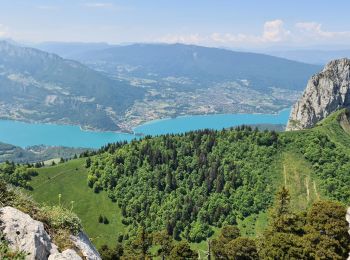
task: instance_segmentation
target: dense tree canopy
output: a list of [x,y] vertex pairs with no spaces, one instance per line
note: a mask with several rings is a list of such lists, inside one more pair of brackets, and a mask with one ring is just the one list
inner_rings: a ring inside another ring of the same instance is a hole
[[88,185],[96,192],[106,189],[112,199],[117,201],[122,211],[125,223],[135,227],[141,224],[145,226],[147,232],[159,231],[164,229],[176,239],[183,237],[194,242],[200,242],[213,234],[211,226],[221,226],[226,224],[236,224],[237,218],[241,218],[265,209],[271,204],[274,192],[272,184],[273,174],[270,166],[278,150],[278,135],[274,132],[260,132],[247,127],[240,127],[235,130],[213,131],[208,130],[193,132],[181,135],[167,135],[154,138],[149,137],[123,145],[110,152],[101,154],[86,162],[91,165],[88,178]]
[[33,169],[32,165],[17,165],[12,162],[7,162],[0,164],[0,179],[16,186],[17,186],[23,187],[29,189],[31,188],[30,183],[31,177],[37,175],[37,172]]
[[259,241],[259,254],[261,259],[347,259],[350,249],[350,237],[348,233],[348,224],[345,218],[346,212],[346,208],[341,204],[337,202],[327,201],[316,201],[307,212],[301,212],[297,213],[291,211],[288,198],[290,193],[284,187],[277,195],[276,201],[270,217],[270,223],[262,238]]

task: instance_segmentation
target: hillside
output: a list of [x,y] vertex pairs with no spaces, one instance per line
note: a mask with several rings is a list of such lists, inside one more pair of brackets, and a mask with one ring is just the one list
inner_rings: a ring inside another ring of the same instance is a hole
[[56,55],[30,48],[26,48],[12,45],[7,42],[0,41],[0,117],[10,119],[29,121],[80,125],[86,128],[109,130],[120,130],[119,123],[127,108],[138,98],[143,98],[143,90],[133,87],[127,82],[119,80],[113,80],[75,61],[63,59]]
[[[146,138],[120,147],[113,145],[105,148],[106,152],[91,158],[91,169],[85,169],[84,159],[76,160],[53,167],[39,169],[39,176],[32,179],[33,197],[40,202],[56,204],[59,192],[68,205],[70,200],[74,200],[76,212],[85,224],[86,230],[98,245],[105,243],[110,244],[107,238],[116,237],[123,231],[131,236],[136,233],[139,223],[144,224],[148,233],[167,227],[175,239],[179,236],[194,242],[193,247],[205,249],[207,245],[199,242],[222,225],[236,224],[240,227],[242,235],[250,237],[262,233],[267,225],[267,212],[273,202],[274,195],[281,186],[286,186],[291,193],[291,208],[298,212],[308,209],[316,200],[328,198],[350,204],[348,164],[350,160],[350,151],[342,144],[350,142],[350,135],[343,130],[345,110],[333,114],[313,129],[301,131],[279,133],[269,132],[257,132],[244,127],[222,131],[199,131],[181,135]],[[114,229],[96,223],[99,213],[105,214],[110,220]],[[117,203],[108,202],[107,195],[117,201]],[[99,209],[93,211],[81,209],[94,208]],[[89,190],[87,183],[94,189]],[[175,217],[175,222],[168,217]]]
[[314,73],[319,69],[319,66],[311,65],[292,61],[261,54],[238,52],[215,48],[210,48],[192,45],[172,44],[174,45],[158,44],[136,44],[127,46],[117,46],[101,50],[90,51],[71,57],[78,60],[88,63],[105,63],[106,68],[115,69],[120,65],[120,69],[130,67],[130,74],[134,76],[157,78],[175,77],[176,78],[189,78],[201,84],[196,84],[193,88],[197,88],[202,85],[207,86],[214,83],[221,82],[241,80],[245,80],[249,81],[251,87],[256,89],[274,87],[293,90],[301,90],[304,88],[303,83]]
[[41,145],[24,148],[17,146],[0,142],[0,162],[11,161],[17,163],[31,163],[40,162],[55,158],[72,158],[76,155],[81,154],[88,149],[81,148],[59,147],[43,146]]
[[[59,198],[59,194],[61,194],[61,202],[66,208],[71,208],[71,201],[74,201],[74,211],[80,218],[85,231],[89,236],[92,242],[99,247],[103,244],[113,246],[118,235],[123,233],[124,227],[121,221],[120,211],[116,205],[107,196],[106,192],[101,192],[100,194],[96,194],[90,191],[86,184],[87,172],[84,159],[77,159],[53,167],[37,169],[39,175],[32,180],[31,184],[33,191],[32,196],[36,201],[46,203],[50,205],[57,205]],[[109,220],[109,224],[99,224],[98,219],[100,215],[106,216]]]

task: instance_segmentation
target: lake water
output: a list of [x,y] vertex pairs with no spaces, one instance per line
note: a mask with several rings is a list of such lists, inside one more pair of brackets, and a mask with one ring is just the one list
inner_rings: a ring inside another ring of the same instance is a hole
[[[48,124],[35,124],[6,120],[0,120],[0,141],[2,142],[24,147],[41,144],[52,146],[85,147],[98,148],[105,144],[124,140],[129,141],[137,137],[137,135],[121,133],[107,132],[95,132],[82,130],[77,126],[58,125]],[[170,119],[158,120],[152,121],[135,128],[135,134],[156,135],[171,133],[182,133],[188,131],[208,128],[220,130],[220,129],[245,124],[286,124],[290,113],[290,109],[286,109],[275,115],[263,114],[227,114],[196,116],[187,116]]]

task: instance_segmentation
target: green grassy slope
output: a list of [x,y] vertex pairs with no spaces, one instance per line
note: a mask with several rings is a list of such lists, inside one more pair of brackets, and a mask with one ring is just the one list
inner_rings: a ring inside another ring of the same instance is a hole
[[[35,200],[39,202],[51,205],[57,205],[59,202],[58,196],[62,193],[61,202],[66,208],[71,208],[71,201],[74,201],[73,211],[81,218],[84,229],[94,244],[98,247],[103,244],[114,245],[119,232],[123,232],[124,226],[121,222],[121,215],[116,204],[110,200],[105,192],[97,194],[93,193],[87,185],[87,171],[84,165],[85,159],[77,159],[52,167],[38,169],[39,175],[33,179],[31,183],[33,188],[32,195]],[[110,222],[108,225],[98,223],[98,218],[100,214],[107,217]]]
[[294,210],[304,210],[312,204],[316,200],[320,198],[319,192],[317,188],[317,182],[315,177],[312,171],[311,166],[306,160],[302,158],[300,154],[294,153],[291,151],[285,151],[283,154],[282,166],[283,180],[283,185],[287,187],[290,192],[291,196],[291,205]]
[[350,126],[348,118],[350,113],[345,109],[337,111],[332,114],[323,120],[319,123],[317,125],[312,131],[318,131],[322,133],[327,135],[334,143],[341,146],[346,149],[350,152],[350,136],[349,138],[350,130]]

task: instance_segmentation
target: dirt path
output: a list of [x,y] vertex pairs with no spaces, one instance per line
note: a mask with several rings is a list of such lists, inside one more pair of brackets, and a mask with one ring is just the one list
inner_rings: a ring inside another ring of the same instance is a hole
[[310,195],[309,184],[309,179],[307,176],[305,179],[306,190],[307,192],[307,200],[309,203],[310,199]]
[[319,195],[317,191],[316,183],[317,182],[313,181],[313,185],[316,196],[318,200],[320,199]]
[[44,185],[57,177],[58,177],[68,172],[67,171],[67,170],[63,171],[62,171],[58,173],[52,177],[51,177],[48,179],[44,181],[39,185],[35,187],[32,187],[35,189],[40,187]]

